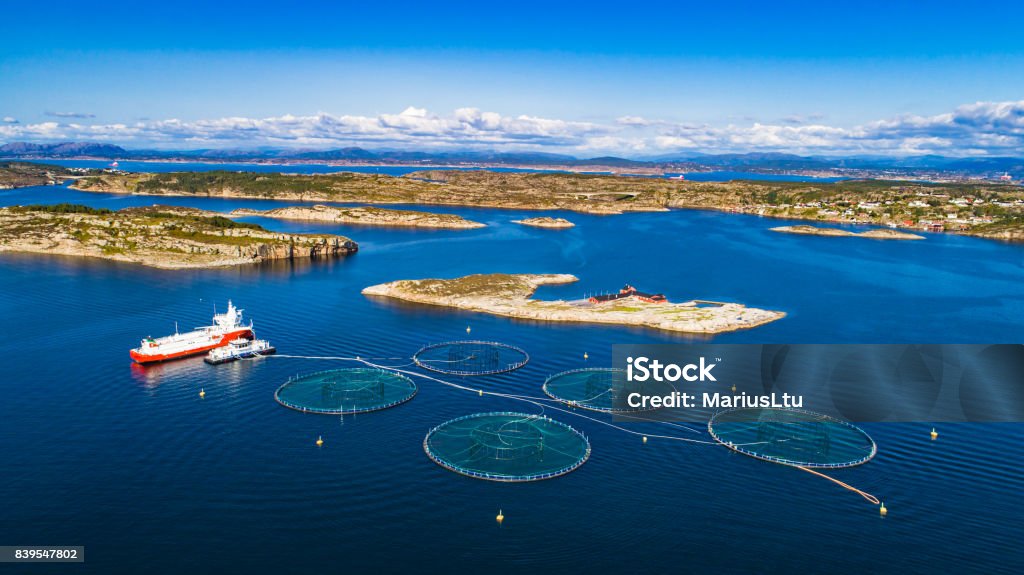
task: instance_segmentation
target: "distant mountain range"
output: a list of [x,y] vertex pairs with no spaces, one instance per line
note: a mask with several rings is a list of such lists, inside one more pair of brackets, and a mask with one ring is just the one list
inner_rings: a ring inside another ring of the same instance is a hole
[[109,158],[120,157],[128,152],[119,146],[106,144],[82,142],[67,142],[51,144],[39,144],[23,142],[13,142],[0,147],[0,157],[9,158],[42,157],[60,158],[77,157],[92,157]]
[[780,153],[710,154],[694,152],[683,154],[668,154],[630,159],[612,156],[583,158],[562,154],[535,152],[489,152],[473,151],[437,152],[386,150],[373,151],[358,147],[325,150],[261,148],[249,149],[207,149],[176,151],[158,150],[128,150],[116,145],[87,142],[66,142],[47,144],[13,142],[0,146],[0,159],[85,158],[147,160],[186,160],[280,162],[287,163],[310,162],[337,162],[341,163],[474,165],[495,166],[549,166],[679,170],[710,169],[768,171],[820,171],[825,170],[922,172],[926,171],[968,174],[986,174],[1006,172],[1017,175],[1024,174],[1024,158],[1003,157],[961,158],[927,155],[907,157],[865,156],[846,157],[808,156]]

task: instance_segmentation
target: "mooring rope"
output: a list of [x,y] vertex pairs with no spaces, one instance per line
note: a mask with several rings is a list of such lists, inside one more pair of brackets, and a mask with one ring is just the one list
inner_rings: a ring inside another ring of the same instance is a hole
[[860,495],[869,502],[876,505],[880,505],[880,500],[873,495],[852,486],[835,478],[807,467],[801,466],[794,466],[802,470],[826,479],[842,487]]

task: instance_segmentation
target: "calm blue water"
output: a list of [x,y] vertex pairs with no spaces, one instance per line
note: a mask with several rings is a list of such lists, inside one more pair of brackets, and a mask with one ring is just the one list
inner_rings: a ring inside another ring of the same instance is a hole
[[[396,279],[492,272],[565,272],[580,276],[580,283],[541,290],[538,297],[573,297],[630,283],[677,298],[725,299],[788,312],[787,318],[754,330],[717,336],[715,342],[1019,342],[1024,311],[1024,247],[949,235],[929,235],[925,242],[894,242],[787,235],[768,231],[778,220],[696,211],[602,217],[561,213],[578,224],[564,232],[511,225],[525,212],[441,207],[490,225],[475,231],[414,231],[252,219],[274,230],[342,232],[360,242],[361,252],[347,259],[196,271],[164,271],[100,260],[0,254],[0,348],[4,397],[0,402],[1,542],[87,545],[86,572],[119,573],[363,571],[475,573],[537,571],[567,573],[717,571],[732,573],[793,572],[947,572],[1020,573],[1024,566],[1021,550],[1023,425],[940,425],[940,440],[929,441],[927,425],[865,424],[880,452],[869,464],[833,475],[882,498],[890,511],[885,520],[863,499],[820,478],[711,447],[637,438],[584,420],[558,415],[590,436],[594,455],[578,470],[557,480],[519,485],[490,483],[457,476],[432,463],[421,450],[426,430],[448,419],[478,411],[534,409],[525,403],[466,394],[421,379],[418,397],[396,409],[344,419],[299,413],[276,405],[271,394],[291,374],[351,365],[340,361],[273,358],[211,367],[196,358],[144,369],[131,364],[126,351],[143,336],[208,322],[214,306],[233,298],[282,354],[397,358],[380,362],[400,366],[422,344],[471,336],[518,344],[533,355],[525,369],[472,382],[493,389],[537,396],[545,376],[562,370],[609,363],[612,343],[686,341],[685,337],[642,329],[539,323],[366,299],[362,287]],[[154,198],[81,193],[54,186],[0,192],[0,205],[73,201],[111,208],[153,203]],[[160,197],[159,201],[220,210],[269,202]],[[499,507],[507,517],[501,528],[493,521]]]
[[[335,166],[320,164],[225,163],[137,161],[124,160],[118,162],[118,169],[130,172],[168,172],[191,171],[201,172],[219,170],[274,173],[321,174],[343,172],[376,173],[394,176],[401,176],[412,172],[433,169],[428,166]],[[848,178],[828,177],[819,177],[789,174],[769,174],[753,172],[731,171],[690,172],[684,174],[688,180],[717,182],[721,181],[742,180],[817,182],[823,183],[840,181]],[[93,168],[100,169],[109,167],[110,162],[105,160],[77,160],[50,159],[29,161],[79,168]],[[487,167],[487,171],[506,172],[562,172],[559,170],[550,170],[531,168],[513,168]],[[482,168],[443,168],[459,170],[479,170]],[[610,172],[580,172],[587,174],[607,174]],[[680,173],[667,173],[666,176],[678,176]],[[637,176],[641,177],[665,177],[663,176]]]

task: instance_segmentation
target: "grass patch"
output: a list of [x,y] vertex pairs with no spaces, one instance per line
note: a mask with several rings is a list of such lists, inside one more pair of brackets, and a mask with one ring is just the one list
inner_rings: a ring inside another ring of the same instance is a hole
[[105,208],[93,208],[85,205],[65,203],[51,205],[38,205],[16,206],[9,208],[12,212],[19,213],[40,213],[63,214],[109,215],[115,212]]

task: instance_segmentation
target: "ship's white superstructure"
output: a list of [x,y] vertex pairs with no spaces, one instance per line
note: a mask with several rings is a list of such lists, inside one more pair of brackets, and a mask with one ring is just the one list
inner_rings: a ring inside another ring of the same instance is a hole
[[235,308],[229,300],[227,312],[213,315],[213,325],[199,327],[187,333],[176,333],[172,335],[156,338],[149,337],[142,340],[140,346],[130,352],[131,358],[140,363],[147,363],[163,361],[204,353],[210,350],[227,345],[232,341],[241,337],[252,337],[252,321],[244,325],[242,315],[243,310]]

